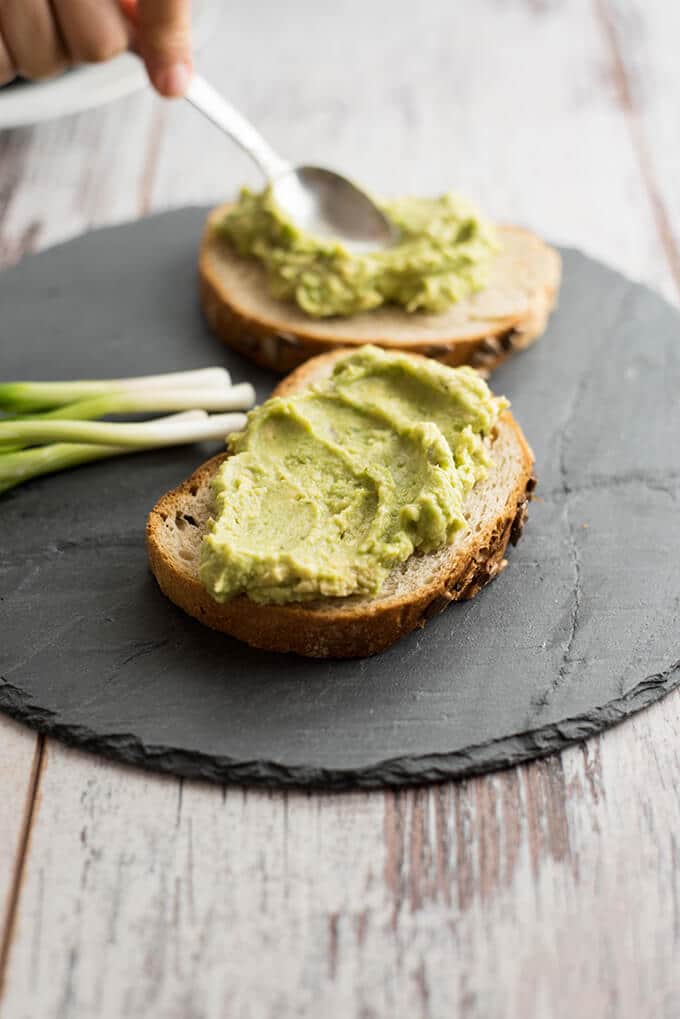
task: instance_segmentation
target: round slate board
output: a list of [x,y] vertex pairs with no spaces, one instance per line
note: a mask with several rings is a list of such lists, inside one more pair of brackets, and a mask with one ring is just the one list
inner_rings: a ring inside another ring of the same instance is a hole
[[[522,539],[503,574],[472,602],[456,605],[382,655],[361,661],[322,662],[262,653],[210,631],[182,614],[160,594],[146,566],[144,528],[147,512],[162,493],[182,480],[212,450],[193,448],[134,456],[35,481],[0,498],[0,708],[39,730],[122,760],[186,776],[276,784],[380,786],[434,780],[487,770],[550,752],[595,732],[659,698],[680,681],[678,656],[680,512],[680,315],[653,293],[577,252],[566,250],[561,303],[543,340],[494,374],[494,388],[508,397],[536,452],[539,486]],[[196,297],[195,256],[205,210],[188,209],[92,234],[25,261],[0,277],[2,376],[9,379],[125,375],[225,363],[236,380],[251,378],[264,398],[275,379],[229,352],[211,337],[201,320]]]

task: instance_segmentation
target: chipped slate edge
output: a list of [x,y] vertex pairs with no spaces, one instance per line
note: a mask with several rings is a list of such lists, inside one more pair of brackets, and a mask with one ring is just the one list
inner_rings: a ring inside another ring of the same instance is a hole
[[23,692],[0,676],[0,710],[41,733],[80,749],[96,753],[125,764],[189,779],[202,779],[214,782],[269,787],[304,787],[330,790],[365,789],[425,784],[478,775],[555,753],[584,740],[654,704],[680,685],[680,663],[679,659],[663,672],[645,677],[625,694],[585,714],[455,752],[398,757],[361,767],[344,769],[310,767],[305,765],[287,765],[265,760],[242,761],[157,745],[146,745],[132,734],[99,734],[88,727],[57,722],[54,713],[31,703]]

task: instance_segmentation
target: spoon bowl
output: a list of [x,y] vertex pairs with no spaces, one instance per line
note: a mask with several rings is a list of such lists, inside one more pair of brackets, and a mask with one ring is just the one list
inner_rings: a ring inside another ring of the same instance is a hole
[[345,177],[331,170],[313,166],[295,167],[278,155],[253,125],[202,77],[195,74],[184,98],[238,144],[255,162],[269,181],[277,204],[285,215],[301,230],[325,241],[335,241],[357,252],[370,251],[388,247],[396,241],[397,232],[381,210],[369,196]]
[[367,194],[346,178],[336,172],[315,166],[302,166],[284,171],[271,181],[274,199],[281,210],[300,230],[324,241],[339,241],[351,250],[359,252],[375,250],[391,246],[396,241],[396,230],[381,210]]

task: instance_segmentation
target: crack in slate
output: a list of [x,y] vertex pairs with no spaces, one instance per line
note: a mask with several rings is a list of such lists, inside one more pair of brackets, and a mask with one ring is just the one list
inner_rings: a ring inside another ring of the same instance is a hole
[[59,642],[63,635],[72,629],[81,625],[83,621],[83,616],[75,616],[68,619],[53,632],[46,633],[43,640],[35,640],[22,658],[12,663],[4,676],[0,678],[5,679],[9,675],[23,668],[37,656],[45,653],[58,646]]
[[641,484],[651,490],[662,492],[677,502],[678,494],[677,488],[670,487],[667,481],[676,486],[680,485],[680,474],[671,473],[662,479],[639,472],[630,472],[609,477],[597,476],[578,486],[572,486],[567,479],[565,456],[567,442],[564,433],[559,462],[561,480],[561,487],[541,496],[548,501],[561,497],[564,503],[565,517],[568,530],[570,554],[574,572],[574,588],[569,632],[557,672],[550,686],[532,702],[532,707],[536,712],[546,708],[557,691],[569,677],[574,667],[581,659],[571,657],[579,625],[583,590],[582,585],[582,566],[577,543],[577,534],[571,518],[570,506],[572,497],[592,491],[608,491],[615,487],[631,484]]
[[[606,326],[602,331],[600,342],[593,349],[591,358],[576,386],[568,405],[560,436],[558,459],[560,486],[555,492],[547,494],[547,498],[561,497],[564,507],[564,515],[568,531],[570,555],[573,567],[574,581],[573,601],[571,607],[570,628],[557,672],[550,686],[533,703],[534,710],[542,710],[547,706],[555,693],[569,677],[576,662],[571,657],[579,626],[582,594],[582,574],[576,534],[570,515],[570,496],[579,490],[569,482],[567,466],[567,457],[573,425],[576,419],[580,403],[591,376],[590,366],[601,358],[603,349],[630,296],[630,292],[627,288],[618,297],[609,314]],[[612,479],[595,477],[591,483],[592,487],[606,490],[612,483]],[[587,483],[579,489],[587,492]]]
[[570,629],[557,672],[550,686],[535,703],[535,708],[541,710],[547,707],[553,695],[567,678],[573,665],[570,659],[578,628],[581,602],[581,567],[575,534],[571,519],[569,508],[570,489],[567,475],[566,458],[570,425],[576,416],[576,412],[587,377],[587,372],[577,387],[567,415],[567,421],[562,430],[558,461],[561,481],[560,492],[563,498],[564,514],[568,532],[570,556],[572,561],[574,577],[574,590],[570,621]]
[[148,655],[170,643],[170,637],[156,641],[148,642],[142,645],[130,654],[124,659],[120,663],[112,672],[103,679],[102,686],[93,696],[79,700],[79,706],[81,708],[94,704],[99,700],[110,685],[114,683],[121,674],[124,668],[133,662]]
[[0,567],[11,567],[35,559],[48,562],[66,554],[82,551],[87,552],[117,548],[134,548],[143,544],[144,538],[143,530],[138,528],[126,533],[109,533],[98,535],[89,535],[81,538],[56,541],[42,547],[24,552],[13,551],[11,555],[0,553]]
[[116,547],[125,548],[139,544],[143,537],[143,530],[138,527],[133,530],[118,533],[110,532],[85,536],[81,538],[63,540],[55,542],[49,549],[53,554],[63,554],[73,551],[83,550],[88,551],[94,549]]
[[136,660],[164,647],[170,643],[170,638],[164,638],[157,641],[148,642],[136,650],[121,662],[120,668],[116,672],[110,679],[115,678],[120,669]]
[[574,589],[570,615],[570,628],[566,639],[559,667],[549,687],[543,691],[541,695],[532,700],[532,708],[534,712],[539,712],[548,706],[553,696],[570,674],[578,660],[571,657],[579,625],[581,607],[582,587],[581,563],[576,540],[576,534],[571,519],[569,508],[569,499],[565,497],[564,506],[564,515],[567,525],[569,541],[569,549],[573,567],[574,579]]
[[613,328],[622,316],[622,312],[631,297],[631,292],[627,284],[617,295],[600,335],[599,343],[591,349],[591,357],[585,366],[566,409],[566,414],[562,426],[558,456],[561,480],[564,488],[568,488],[566,457],[572,426],[575,420],[579,405],[592,374],[591,370],[592,365],[600,362],[603,349],[607,344]]
[[576,538],[569,507],[569,500],[565,500],[565,517],[569,533],[570,547],[574,572],[574,598],[572,608],[569,634],[557,675],[551,689],[546,696],[546,703],[550,699],[550,695],[560,687],[563,681],[567,678],[573,667],[574,663],[570,658],[578,629],[580,617],[582,591],[581,586],[581,565]]
[[559,487],[545,491],[541,489],[538,498],[547,501],[553,501],[560,497],[571,496],[599,491],[607,492],[619,487],[638,484],[651,490],[664,493],[674,500],[678,499],[678,489],[680,485],[680,473],[669,472],[662,475],[646,474],[641,471],[633,471],[617,475],[595,475],[577,484],[567,481],[563,478]]

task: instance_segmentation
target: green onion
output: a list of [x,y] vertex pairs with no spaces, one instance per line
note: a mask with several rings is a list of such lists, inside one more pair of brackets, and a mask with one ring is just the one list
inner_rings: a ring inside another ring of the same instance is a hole
[[96,446],[85,444],[62,443],[13,452],[0,457],[0,494],[32,478],[43,474],[55,472],[99,459],[116,456],[129,451],[118,447],[100,445]]
[[[222,412],[250,409],[255,401],[255,393],[251,383],[242,383],[235,385],[223,385],[203,389],[193,388],[162,388],[156,391],[144,391],[125,393],[114,393],[82,400],[40,414],[40,419],[90,420],[110,415],[137,413],[187,410],[199,407],[205,411]],[[8,419],[0,419],[1,425]]]
[[197,441],[206,438],[222,437],[230,431],[240,430],[246,421],[243,414],[230,414],[210,415],[200,412],[202,416],[189,422],[185,419],[178,420],[173,416],[142,422],[120,423],[74,420],[50,420],[33,418],[16,421],[0,422],[0,458],[3,453],[3,446],[29,446],[46,443],[65,442],[112,445],[130,448],[145,448]]
[[[136,425],[107,424],[103,426],[112,429],[110,442],[58,442],[39,447],[0,454],[0,494],[34,477],[100,459],[117,456],[134,450],[151,449],[169,445],[184,444],[212,439],[223,440],[228,433],[242,429],[245,424],[245,415],[236,413],[209,416],[204,411],[191,411]],[[114,441],[114,437],[122,438],[118,429],[125,429],[126,444]],[[83,428],[96,428],[98,425],[81,422],[65,422],[79,425]],[[57,425],[65,423],[53,422]]]
[[[169,373],[160,375],[104,380],[94,380],[55,382],[20,382],[0,383],[0,408],[12,412],[26,412],[43,410],[94,397],[107,397],[129,395],[146,396],[165,389],[197,389],[203,394],[215,387],[224,389],[230,385],[230,376],[224,368],[214,367],[194,371]],[[199,402],[203,405],[203,396]]]
[[[0,493],[30,478],[80,464],[133,451],[215,439],[224,440],[225,436],[244,427],[246,419],[242,412],[251,407],[255,399],[254,388],[247,382],[232,387],[229,373],[220,366],[199,370],[142,377],[62,382],[22,382],[0,383]],[[143,414],[170,411],[181,412],[144,421],[98,421],[94,419],[125,414]]]

